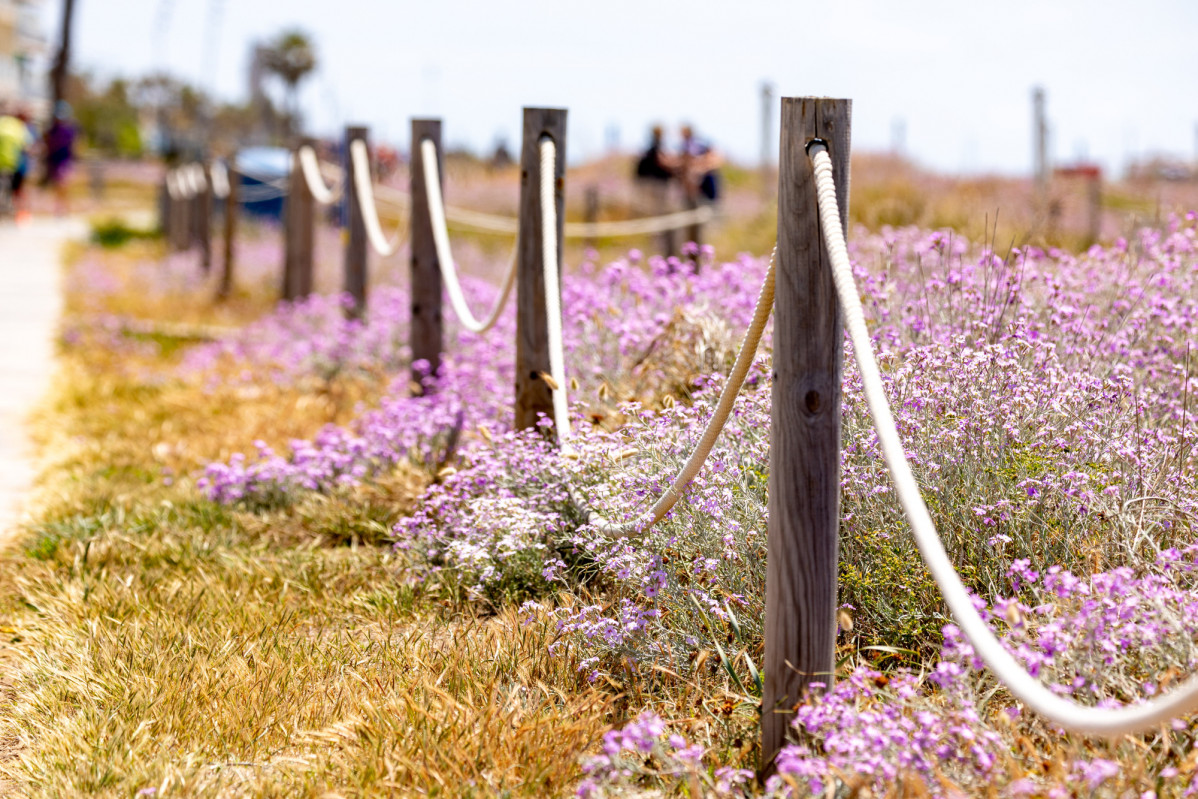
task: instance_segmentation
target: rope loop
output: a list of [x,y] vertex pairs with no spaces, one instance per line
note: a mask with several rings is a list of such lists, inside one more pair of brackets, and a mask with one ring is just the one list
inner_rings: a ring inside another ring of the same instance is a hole
[[668,488],[651,507],[631,522],[615,524],[600,516],[574,496],[575,504],[583,508],[588,523],[607,536],[625,537],[643,532],[663,519],[682,496],[686,488],[703,467],[728,419],[758,350],[759,344],[774,304],[777,244],[773,249],[750,324],[745,333],[733,367],[722,389],[715,409],[693,451]]
[[224,199],[228,197],[230,189],[228,171],[224,161],[219,160],[212,163],[209,170],[209,178],[212,188],[213,195],[218,199]]
[[315,151],[310,145],[303,145],[298,150],[298,160],[301,172],[310,193],[317,203],[324,205],[332,205],[340,200],[344,187],[343,182],[326,185],[321,174],[321,168]]
[[862,379],[865,394],[884,459],[923,560],[936,581],[954,618],[978,655],[1016,698],[1043,717],[1073,732],[1114,737],[1152,730],[1161,724],[1198,709],[1198,675],[1192,676],[1173,690],[1142,703],[1115,708],[1085,706],[1057,695],[1033,677],[1004,647],[975,608],[971,596],[951,562],[931,518],[909,464],[885,392],[853,276],[837,202],[832,163],[825,146],[817,141],[809,149],[813,164],[821,226],[832,265],[833,278]]
[[452,307],[461,324],[468,330],[477,333],[485,332],[495,324],[507,303],[514,285],[517,268],[518,248],[514,252],[502,284],[499,296],[482,322],[475,318],[466,302],[450,247],[441,187],[438,156],[435,144],[431,139],[424,139],[421,143],[421,153],[430,221],[439,266]]
[[373,249],[382,257],[387,257],[397,253],[403,239],[397,234],[393,241],[388,241],[382,229],[375,203],[370,171],[369,154],[365,140],[356,139],[351,142],[350,153],[355,193],[357,197],[368,239]]

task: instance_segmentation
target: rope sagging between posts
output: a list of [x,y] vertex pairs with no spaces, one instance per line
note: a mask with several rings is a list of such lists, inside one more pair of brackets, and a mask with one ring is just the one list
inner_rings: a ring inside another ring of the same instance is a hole
[[[694,450],[668,488],[655,502],[653,506],[631,522],[620,524],[611,523],[596,513],[571,489],[572,501],[586,513],[588,523],[605,535],[626,536],[641,532],[660,521],[680,499],[687,486],[704,465],[731,413],[733,405],[751,366],[773,306],[775,289],[776,246],[772,253],[750,324],[743,339],[737,358],[721,393],[715,410]],[[540,185],[544,280],[549,347],[555,425],[564,456],[572,456],[575,452],[568,442],[572,435],[568,415],[564,361],[564,347],[557,258],[556,211],[554,184],[556,149],[552,140],[547,138],[541,142]]]
[[[716,211],[710,206],[702,206],[696,209],[637,219],[605,222],[567,222],[563,224],[563,237],[569,239],[615,238],[653,234],[685,228],[710,221],[716,217]],[[503,235],[516,235],[519,230],[519,219],[451,206],[444,206],[445,219],[456,226],[484,233]],[[378,186],[376,192],[380,201],[404,208],[410,207],[411,199],[409,194],[393,187]]]
[[330,205],[339,201],[344,187],[344,181],[330,186],[326,185],[321,174],[321,168],[315,151],[311,146],[305,145],[299,148],[298,157],[302,175],[314,200],[321,205]]
[[228,171],[223,161],[215,161],[210,166],[209,177],[214,197],[218,199],[224,199],[228,197],[230,189]]
[[705,205],[695,209],[675,212],[663,215],[638,219],[602,222],[565,223],[563,234],[565,238],[616,238],[661,233],[673,230],[683,229],[708,222],[715,218],[716,213],[713,207]]
[[438,158],[435,143],[429,139],[421,141],[421,153],[431,227],[439,266],[452,307],[462,326],[471,332],[480,333],[490,329],[498,319],[510,296],[517,270],[518,249],[514,253],[503,281],[499,296],[482,322],[474,317],[464,297],[450,247],[440,180]]
[[833,278],[862,379],[865,394],[884,459],[923,560],[936,581],[955,620],[978,655],[1011,693],[1036,713],[1073,732],[1114,737],[1151,730],[1168,721],[1198,709],[1198,675],[1192,676],[1173,690],[1139,704],[1113,708],[1085,706],[1058,696],[1033,677],[1003,646],[973,605],[972,597],[958,575],[940,539],[910,467],[885,392],[852,271],[841,224],[831,160],[823,144],[816,142],[810,148],[814,169],[820,221],[832,267]]
[[189,185],[189,196],[193,197],[207,189],[207,180],[202,166],[197,163],[191,163],[182,168],[183,173]]
[[177,170],[171,169],[166,172],[164,180],[168,196],[173,201],[177,201],[185,199]]
[[716,407],[695,448],[666,491],[657,499],[652,507],[630,522],[619,524],[613,523],[598,515],[575,496],[573,501],[584,509],[588,522],[606,536],[627,536],[641,532],[661,521],[681,497],[687,486],[697,475],[709,456],[730,415],[735,401],[752,364],[774,303],[777,245],[774,246],[750,324],[745,333],[734,365],[720,394]]
[[350,150],[353,185],[361,209],[364,226],[372,247],[382,258],[396,254],[402,242],[402,237],[398,234],[390,243],[383,232],[374,199],[374,195],[370,172],[369,154],[365,140],[356,139],[351,142]]

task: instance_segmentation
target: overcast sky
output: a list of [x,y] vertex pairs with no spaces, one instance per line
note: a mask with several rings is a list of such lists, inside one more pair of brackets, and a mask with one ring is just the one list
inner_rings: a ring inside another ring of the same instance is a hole
[[[321,65],[302,93],[302,107],[315,133],[334,133],[348,121],[369,124],[374,134],[406,148],[410,116],[442,116],[447,142],[489,149],[499,137],[518,143],[522,105],[560,106],[570,109],[568,149],[572,161],[599,154],[612,129],[625,149],[642,144],[648,124],[692,121],[715,145],[741,160],[755,162],[761,150],[760,84],[768,79],[782,96],[826,95],[853,99],[853,148],[890,149],[897,129],[904,129],[905,151],[919,162],[947,172],[1026,172],[1032,160],[1031,89],[1039,83],[1047,90],[1053,157],[1060,162],[1086,155],[1118,170],[1130,155],[1160,151],[1193,160],[1198,146],[1198,3],[1193,0],[1008,0],[996,3],[971,0],[771,0],[660,2],[653,0],[423,0],[77,0],[76,63],[105,75],[136,75],[160,67],[229,99],[245,98],[249,43],[295,25],[313,35]],[[62,0],[45,0],[47,31],[54,31]]]

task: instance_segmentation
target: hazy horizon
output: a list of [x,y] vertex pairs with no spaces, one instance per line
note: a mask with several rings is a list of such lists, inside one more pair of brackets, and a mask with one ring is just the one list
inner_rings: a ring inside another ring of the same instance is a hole
[[[1158,152],[1187,160],[1198,158],[1198,3],[1146,2],[1132,15],[1123,4],[1070,0],[1052,5],[1013,0],[998,14],[985,7],[931,0],[898,5],[877,0],[824,5],[745,0],[733,10],[712,2],[691,3],[681,13],[668,4],[610,0],[600,13],[544,0],[518,0],[501,7],[474,0],[415,5],[349,0],[334,7],[315,0],[293,0],[284,6],[257,0],[123,0],[120,11],[94,0],[76,0],[75,67],[107,76],[134,76],[164,69],[226,100],[244,99],[250,43],[298,26],[314,37],[321,66],[301,91],[301,106],[312,133],[334,134],[349,121],[369,124],[374,137],[406,148],[410,116],[441,116],[447,143],[486,152],[502,137],[513,147],[520,138],[520,108],[529,104],[570,108],[568,150],[572,162],[603,154],[613,129],[623,150],[640,147],[652,122],[661,122],[674,132],[686,120],[738,162],[757,163],[761,147],[760,84],[769,80],[777,96],[828,95],[854,99],[853,147],[862,151],[891,151],[899,126],[905,131],[903,152],[918,163],[941,172],[1027,174],[1032,160],[1031,88],[1046,88],[1052,159],[1059,164],[1086,156],[1119,173],[1130,158]],[[45,4],[46,30],[55,41],[61,0]],[[777,108],[770,139],[776,155]]]

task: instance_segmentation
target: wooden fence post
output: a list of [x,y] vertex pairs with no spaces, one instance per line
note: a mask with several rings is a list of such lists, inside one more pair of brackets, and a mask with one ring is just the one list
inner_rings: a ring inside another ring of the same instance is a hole
[[775,311],[772,434],[770,455],[768,541],[761,765],[764,773],[771,770],[796,706],[812,683],[830,684],[835,666],[842,354],[842,320],[825,243],[820,231],[814,175],[806,147],[814,137],[825,141],[833,164],[841,218],[847,220],[851,105],[849,100],[814,98],[783,98],[781,108],[781,148],[779,170],[778,242]]
[[556,143],[555,194],[557,214],[558,267],[560,271],[563,233],[565,152],[567,111],[563,109],[524,108],[516,288],[517,312],[515,408],[515,426],[520,429],[535,426],[540,413],[552,417],[552,395],[549,387],[539,375],[550,371],[546,307],[544,300],[544,280],[542,254],[542,220],[540,200],[540,141],[547,136]]
[[189,201],[188,248],[200,246],[201,240],[201,220],[203,200],[203,196],[207,187],[195,185],[199,182],[196,171],[203,168],[197,163],[188,164],[189,181],[194,192]]
[[367,286],[367,241],[363,217],[354,178],[351,151],[352,142],[359,140],[367,141],[368,129],[362,126],[349,126],[345,129],[343,173],[346,181],[345,190],[347,232],[344,255],[344,291],[350,295],[352,303],[346,314],[352,318],[360,318],[365,309]]
[[[584,221],[591,224],[598,222],[600,207],[600,198],[599,187],[593,183],[585,187],[584,194]],[[584,241],[584,246],[592,248],[596,247],[596,239],[593,237],[587,237]]]
[[205,160],[199,165],[202,172],[203,183],[198,199],[198,213],[196,229],[201,258],[201,267],[205,274],[210,272],[212,264],[212,240],[211,221],[213,210],[213,193],[211,181],[211,161]]
[[1097,243],[1101,237],[1102,217],[1102,173],[1100,169],[1088,177],[1086,190],[1087,198],[1087,247]]
[[171,222],[170,226],[171,234],[170,242],[171,250],[176,252],[184,250],[190,245],[190,200],[182,195],[188,190],[185,185],[189,182],[183,177],[181,168],[177,166],[174,170],[174,180],[178,197],[170,202],[171,214]]
[[174,180],[165,176],[159,187],[158,203],[159,229],[168,248],[172,240],[171,224],[172,220],[172,202],[168,188],[168,180]]
[[315,221],[315,201],[300,166],[299,152],[302,147],[315,145],[311,138],[300,138],[293,149],[284,212],[285,231],[284,260],[281,293],[281,300],[290,301],[305,297],[312,292]]
[[[428,363],[427,374],[436,375],[440,371],[443,339],[442,277],[429,214],[422,142],[429,139],[436,148],[439,169],[437,175],[444,175],[441,142],[441,119],[411,119],[410,185],[411,189],[410,231],[410,272],[411,294],[410,339],[412,362],[424,361]],[[425,374],[412,366],[412,380],[419,385]]]
[[224,200],[222,272],[217,294],[218,301],[226,299],[231,295],[235,268],[235,241],[240,202],[239,197],[240,183],[239,175],[235,172],[236,155],[232,155],[227,159],[226,168],[228,192]]

